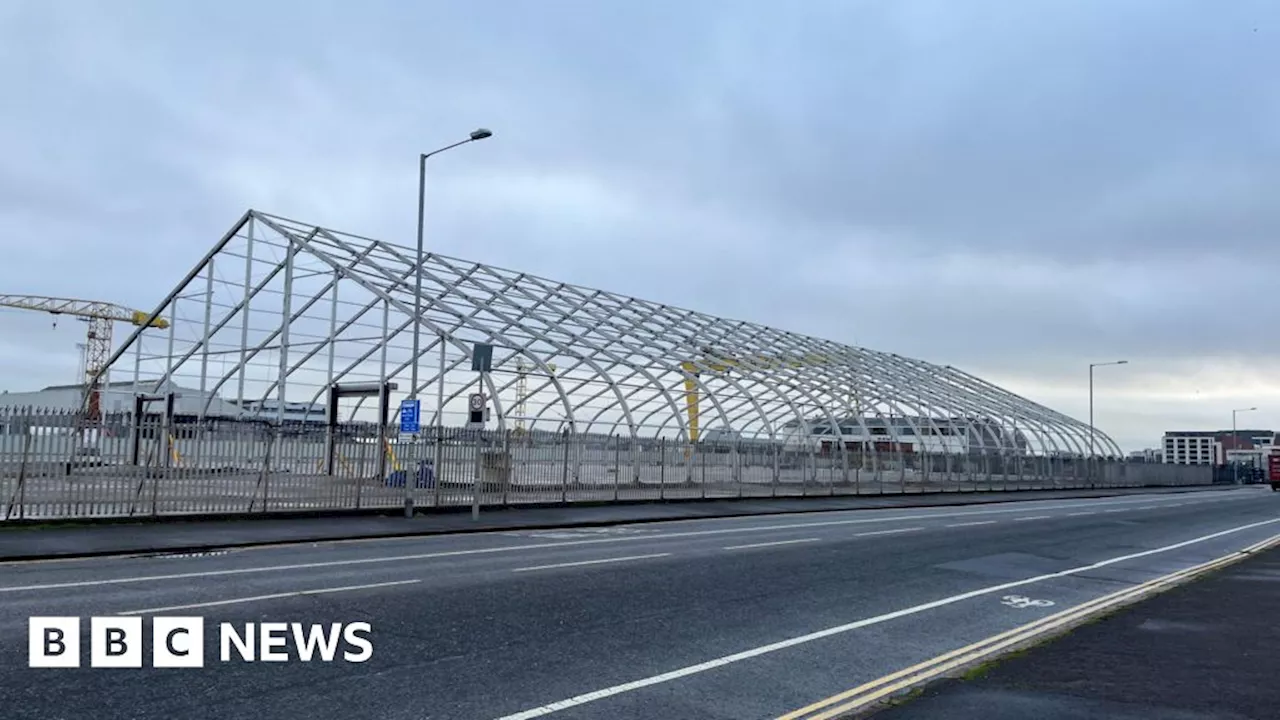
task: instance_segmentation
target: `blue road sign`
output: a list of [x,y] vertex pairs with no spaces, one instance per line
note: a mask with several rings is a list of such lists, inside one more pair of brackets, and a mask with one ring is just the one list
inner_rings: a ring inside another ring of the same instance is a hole
[[400,433],[418,433],[420,429],[420,401],[416,399],[411,400],[407,399],[402,401],[400,408]]

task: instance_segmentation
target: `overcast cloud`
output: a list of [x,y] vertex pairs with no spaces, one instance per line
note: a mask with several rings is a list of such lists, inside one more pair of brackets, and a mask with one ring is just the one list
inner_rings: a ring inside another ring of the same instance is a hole
[[[476,126],[491,127],[496,137],[431,161],[427,243],[438,252],[961,367],[1082,419],[1087,416],[1087,363],[1124,358],[1131,366],[1099,370],[1098,424],[1128,450],[1155,445],[1163,429],[1228,426],[1231,408],[1259,405],[1248,424],[1280,428],[1280,334],[1275,323],[1280,221],[1280,5],[1270,1],[1080,0],[923,0],[748,2],[501,0],[497,2],[0,2],[0,82],[4,82],[0,167],[0,291],[101,298],[149,310],[247,207],[408,244],[414,229],[417,154],[460,138]],[[0,389],[24,390],[73,380],[81,324],[7,310],[0,314]]]

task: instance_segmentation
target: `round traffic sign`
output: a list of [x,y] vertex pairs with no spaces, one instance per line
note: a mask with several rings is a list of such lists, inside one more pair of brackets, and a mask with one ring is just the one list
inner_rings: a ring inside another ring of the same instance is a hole
[[469,405],[472,410],[483,410],[485,399],[483,394],[470,394]]

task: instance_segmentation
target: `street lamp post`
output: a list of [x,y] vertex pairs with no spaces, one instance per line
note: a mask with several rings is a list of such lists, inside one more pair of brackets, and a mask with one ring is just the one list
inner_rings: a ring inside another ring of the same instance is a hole
[[[1237,413],[1241,412],[1256,411],[1258,407],[1249,407],[1251,408],[1237,409],[1232,409],[1232,445],[1237,445]],[[1233,471],[1233,484],[1239,484],[1238,470],[1239,465],[1238,461],[1232,463]],[[1224,447],[1224,462],[1226,459],[1227,450]]]
[[1090,486],[1094,485],[1094,470],[1095,464],[1094,460],[1095,446],[1094,403],[1094,368],[1106,366],[1128,364],[1128,360],[1120,360],[1100,363],[1090,363],[1089,368],[1089,454],[1088,459],[1090,471]]
[[[419,154],[419,178],[415,266],[414,310],[412,342],[411,377],[410,400],[418,400],[418,369],[421,340],[421,300],[424,254],[424,222],[426,163],[428,158],[468,143],[492,137],[492,132],[484,127],[471,132],[467,138],[430,152]],[[414,504],[409,477],[406,473],[404,499],[405,516],[409,518],[413,516]],[[442,408],[438,408],[439,422],[443,423]],[[417,472],[415,467],[412,481],[416,486]],[[439,482],[440,469],[436,467],[436,481]]]

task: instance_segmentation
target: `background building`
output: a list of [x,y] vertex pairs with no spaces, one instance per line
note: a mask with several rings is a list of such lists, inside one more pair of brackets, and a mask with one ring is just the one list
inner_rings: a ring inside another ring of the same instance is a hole
[[807,444],[828,453],[842,441],[848,450],[869,452],[947,454],[964,454],[989,450],[1024,454],[1029,452],[1028,438],[1021,430],[988,417],[929,417],[908,415],[886,417],[874,416],[838,418],[838,426],[825,418],[815,418],[808,421],[808,436],[804,434],[799,422],[786,423],[786,445],[794,447]]
[[[135,404],[135,397],[139,395],[156,396],[170,393],[174,394],[174,413],[177,418],[195,417],[203,412],[206,417],[238,417],[241,411],[235,406],[210,393],[170,383],[161,384],[157,379],[138,382],[113,382],[102,386],[100,393],[102,413],[110,415],[133,413]],[[32,408],[42,411],[76,411],[83,406],[85,394],[85,384],[50,385],[40,390],[27,392],[0,392],[0,411],[15,411]],[[163,412],[162,403],[154,402],[148,412]]]
[[[174,417],[180,422],[190,422],[202,416],[209,419],[238,419],[293,423],[325,423],[327,410],[321,403],[285,402],[282,413],[278,399],[248,400],[240,403],[189,387],[151,380],[139,382],[113,382],[102,386],[100,394],[102,413],[109,415],[131,414],[135,406],[135,396],[142,395],[154,397],[172,393],[174,397]],[[28,407],[41,412],[73,412],[82,408],[86,387],[82,384],[49,386],[32,392],[0,392],[0,412],[25,412]],[[163,413],[163,401],[152,401],[146,412]]]
[[1129,453],[1128,457],[1131,461],[1151,463],[1160,463],[1164,462],[1164,454],[1162,450],[1158,448],[1148,448],[1141,450],[1133,451]]
[[1240,429],[1235,431],[1228,430],[1208,431],[1167,431],[1163,437],[1163,462],[1170,464],[1219,465],[1236,462],[1262,467],[1266,456],[1275,444],[1276,435],[1274,431],[1257,429]]

